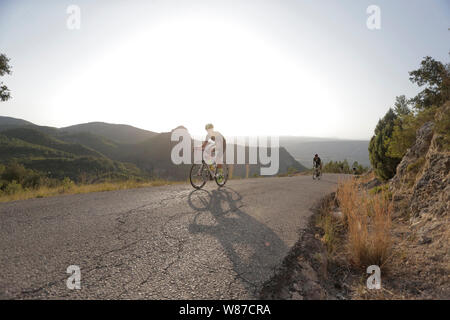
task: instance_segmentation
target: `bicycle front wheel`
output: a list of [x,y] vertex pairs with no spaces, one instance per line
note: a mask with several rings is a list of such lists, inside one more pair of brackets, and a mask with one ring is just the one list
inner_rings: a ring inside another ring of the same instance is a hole
[[194,164],[191,166],[190,175],[190,182],[192,186],[196,189],[200,189],[205,185],[207,180],[208,170],[205,164]]
[[215,179],[216,183],[219,187],[223,187],[226,183],[228,179],[228,166],[224,165],[222,167],[222,173],[221,171],[218,167],[216,170],[216,174]]

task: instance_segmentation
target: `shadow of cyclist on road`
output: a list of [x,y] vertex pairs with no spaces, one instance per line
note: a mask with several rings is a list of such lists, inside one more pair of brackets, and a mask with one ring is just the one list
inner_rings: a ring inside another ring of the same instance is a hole
[[275,269],[287,253],[289,249],[279,237],[268,227],[245,212],[245,206],[242,202],[241,194],[232,189],[228,187],[210,191],[204,190],[198,190],[191,192],[188,198],[188,203],[197,213],[189,227],[189,232],[206,234],[216,238],[222,246],[233,265],[233,269],[247,289],[253,294],[260,288],[263,282],[271,277]]

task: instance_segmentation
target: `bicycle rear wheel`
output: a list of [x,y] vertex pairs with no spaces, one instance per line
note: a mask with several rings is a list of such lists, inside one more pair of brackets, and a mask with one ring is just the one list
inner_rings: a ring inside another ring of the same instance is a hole
[[190,182],[192,186],[196,189],[201,189],[206,183],[209,171],[204,163],[201,164],[194,164],[191,166],[190,175]]
[[313,172],[313,178],[314,180],[319,177],[318,172],[319,171],[315,168]]

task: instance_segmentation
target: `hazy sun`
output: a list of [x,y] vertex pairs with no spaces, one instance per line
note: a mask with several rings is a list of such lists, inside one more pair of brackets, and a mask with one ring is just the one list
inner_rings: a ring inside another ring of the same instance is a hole
[[[167,131],[182,123],[193,133],[203,133],[202,128],[206,122],[212,122],[226,134],[233,135],[278,134],[323,134],[323,128],[318,128],[314,120],[320,115],[322,124],[335,121],[332,92],[321,85],[319,70],[315,70],[310,62],[291,56],[287,52],[249,28],[232,21],[204,19],[200,17],[178,18],[171,20],[167,19],[135,33],[127,40],[118,42],[115,46],[104,52],[100,58],[84,68],[63,87],[52,103],[56,106],[66,106],[84,115],[89,114],[92,120],[127,123],[155,131]],[[323,105],[327,105],[327,114],[320,114],[320,109]]]

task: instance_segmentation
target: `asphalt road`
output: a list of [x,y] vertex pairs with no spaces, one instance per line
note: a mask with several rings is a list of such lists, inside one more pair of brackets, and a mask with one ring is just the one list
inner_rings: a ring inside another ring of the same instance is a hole
[[[311,213],[310,209],[316,201],[336,188],[340,175],[325,174],[320,181],[313,181],[310,176],[301,176],[281,178],[265,178],[229,181],[226,187],[219,190],[213,181],[207,183],[204,190],[196,191],[189,185],[178,185],[36,199],[0,204],[0,299],[225,299],[255,299],[264,281],[270,278],[298,237],[298,231],[305,226]],[[69,290],[65,284],[70,275],[66,272],[68,265],[78,265],[81,271],[81,290]]]

